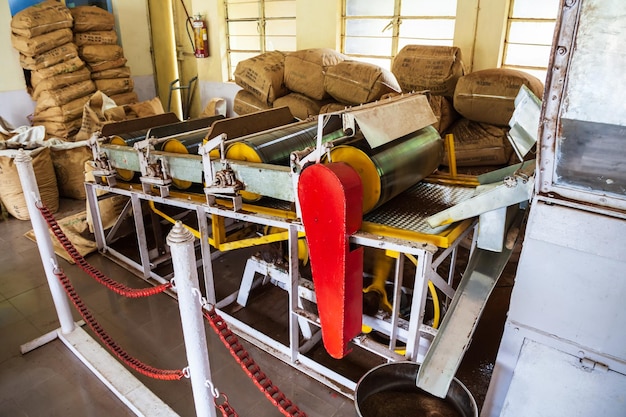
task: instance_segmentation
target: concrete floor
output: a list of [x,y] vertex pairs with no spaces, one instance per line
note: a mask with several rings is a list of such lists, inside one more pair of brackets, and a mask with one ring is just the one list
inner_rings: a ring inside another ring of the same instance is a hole
[[[22,235],[31,228],[31,223],[11,218],[0,223],[0,417],[31,416],[124,416],[133,414],[59,341],[55,340],[25,355],[20,354],[19,346],[59,327],[36,245]],[[186,363],[180,320],[176,300],[164,294],[142,299],[129,299],[116,296],[93,281],[77,268],[61,260],[64,269],[80,295],[102,325],[120,345],[132,354],[151,365],[166,368],[183,368]],[[480,407],[486,392],[504,322],[516,264],[511,263],[493,294],[457,376],[472,391]],[[264,371],[287,396],[311,417],[351,417],[357,415],[352,401],[288,366],[267,353],[244,343]],[[282,415],[253,385],[207,325],[212,373],[216,386],[227,395],[233,408],[242,416],[270,417]],[[157,381],[138,375],[139,379],[181,416],[195,416],[190,382],[186,379],[174,382]],[[101,255],[94,254],[87,257],[88,261],[109,276],[134,287],[145,286],[136,276]],[[58,219],[84,209],[84,202],[62,199]]]

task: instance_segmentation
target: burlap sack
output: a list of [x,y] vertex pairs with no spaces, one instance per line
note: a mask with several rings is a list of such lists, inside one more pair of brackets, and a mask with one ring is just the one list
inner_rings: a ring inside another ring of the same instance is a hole
[[29,38],[41,35],[46,33],[65,28],[71,28],[73,24],[73,18],[68,8],[63,3],[56,1],[46,1],[39,4],[28,7],[15,14],[11,21],[11,28],[12,32],[20,36]]
[[72,41],[73,37],[72,30],[68,28],[64,28],[33,37],[29,38],[11,33],[11,41],[14,48],[26,56],[32,56],[44,53]]
[[[17,150],[0,151],[0,198],[9,213],[16,218],[22,220],[29,220],[30,218],[16,165],[14,159],[18,152]],[[56,178],[50,154],[50,149],[46,147],[42,147],[31,151],[25,151],[33,160],[33,167],[41,199],[46,206],[53,212],[58,211],[59,205],[59,196]]]
[[133,92],[130,92],[112,95],[110,98],[119,106],[122,106],[128,104],[137,103],[139,100],[136,92],[132,91]]
[[92,151],[85,140],[80,142],[66,143],[51,146],[51,157],[55,172],[60,196],[74,199],[85,200],[84,175],[84,168],[85,162],[92,159]]
[[464,68],[462,60],[461,50],[457,47],[418,45],[406,45],[398,54],[393,61],[392,70],[404,92],[429,90],[432,95],[440,95],[452,97],[454,93],[456,84],[459,78],[464,75]]
[[[475,166],[498,165],[506,164],[508,162],[513,150],[506,136],[508,129],[483,123],[474,122],[464,118],[461,118],[448,129],[445,133],[454,135],[455,151],[457,166]],[[446,152],[442,163],[448,166],[448,158]]]
[[227,104],[225,98],[215,97],[210,99],[203,111],[199,116],[199,118],[208,117],[219,115],[226,117],[227,109]]
[[428,101],[437,119],[437,123],[433,124],[433,127],[441,134],[449,128],[460,116],[455,110],[450,100],[443,96],[428,95]]
[[288,106],[292,115],[299,119],[304,120],[312,116],[318,115],[322,106],[328,102],[328,100],[324,101],[320,100],[315,100],[302,94],[296,93],[295,92],[286,95],[275,100],[272,107],[281,107]]
[[324,73],[329,67],[337,64],[345,60],[346,56],[331,49],[323,48],[318,48],[314,49],[309,49],[288,53],[285,57],[285,61],[284,78],[286,87],[291,91],[299,93],[316,100],[321,100],[329,97],[324,89]]
[[109,61],[91,62],[88,63],[88,66],[92,72],[99,72],[115,68],[122,67],[127,63],[127,59],[122,57],[114,60]]
[[78,51],[77,46],[70,42],[53,49],[44,53],[33,56],[27,56],[20,53],[20,63],[23,69],[37,70],[55,65],[56,64],[78,57]]
[[51,107],[56,107],[61,106],[75,99],[90,95],[96,91],[95,85],[92,80],[87,80],[54,90],[46,90],[40,93],[34,112],[39,113]]
[[130,78],[115,78],[113,79],[100,79],[94,81],[97,89],[101,91],[108,96],[128,92],[133,90],[134,84],[133,80]]
[[327,113],[331,113],[344,110],[349,106],[343,103],[333,102],[331,102],[324,105],[320,108],[319,114]]
[[126,105],[136,117],[144,117],[156,115],[165,113],[163,107],[159,97],[155,97],[152,99],[137,103],[130,104]]
[[233,111],[238,115],[244,115],[264,110],[271,108],[268,104],[257,99],[254,94],[246,90],[241,89],[237,92],[234,98],[233,107]]
[[87,32],[75,33],[74,38],[74,42],[77,46],[81,46],[89,44],[96,45],[113,45],[117,44],[118,40],[117,34],[115,30],[111,30],[109,31],[93,31]]
[[35,121],[32,123],[36,126],[44,126],[46,131],[47,138],[57,138],[62,139],[68,141],[75,141],[75,136],[78,132],[81,126],[81,118],[76,119],[63,122],[49,121],[45,120],[41,121]]
[[515,108],[514,101],[522,85],[526,85],[537,97],[543,97],[543,83],[535,77],[525,72],[502,68],[496,68],[473,72],[459,79],[454,96],[454,107],[464,117],[474,121],[503,126],[507,126]]
[[35,78],[32,77],[33,73],[31,73],[31,83],[34,87],[32,95],[35,100],[46,90],[53,90],[88,80],[90,80],[90,72],[87,68],[83,68],[76,71],[43,79],[35,77]]
[[79,50],[79,54],[87,63],[98,63],[104,61],[114,61],[124,57],[122,46],[116,45],[91,45],[87,44],[80,47]]
[[63,123],[75,120],[82,116],[83,107],[89,99],[89,96],[85,96],[71,101],[61,106],[49,108],[40,112],[34,114],[33,120],[36,122],[63,122]]
[[94,80],[106,79],[123,78],[128,78],[131,76],[131,72],[130,68],[126,66],[121,66],[123,67],[109,69],[101,71],[96,72],[92,72],[91,77]]
[[256,99],[263,103],[272,104],[275,99],[289,93],[284,84],[284,64],[285,56],[282,52],[276,51],[264,53],[255,57],[241,61],[237,65],[234,75],[236,84],[253,94]]
[[[112,194],[102,190],[97,190],[96,194],[99,196],[108,195],[111,197],[99,199],[98,205],[100,213],[100,220],[102,223],[104,230],[111,228],[121,213],[128,199],[128,197]],[[94,182],[95,180],[92,172],[94,169],[90,162],[86,161],[84,166],[85,178],[85,182]],[[86,205],[87,221],[90,232],[94,233],[93,221],[89,204],[89,200],[86,200]]]
[[115,26],[115,19],[114,15],[99,7],[95,6],[79,6],[71,9],[70,11],[74,19],[74,32],[105,31],[113,30]]
[[31,75],[31,80],[35,77],[37,84],[41,80],[58,75],[74,72],[84,67],[85,65],[83,61],[78,57],[74,57],[62,62],[61,62],[52,66],[40,69],[32,72]]
[[343,103],[354,104],[368,103],[376,100],[385,94],[392,92],[400,92],[401,90],[395,77],[391,72],[373,64],[356,61],[343,61],[331,67],[326,71],[324,83],[326,92],[336,100]]
[[81,141],[89,139],[94,132],[101,130],[102,126],[108,121],[115,120],[125,120],[125,112],[123,107],[119,106],[109,97],[101,91],[96,91],[84,105],[81,122],[80,130],[76,136],[76,141]]

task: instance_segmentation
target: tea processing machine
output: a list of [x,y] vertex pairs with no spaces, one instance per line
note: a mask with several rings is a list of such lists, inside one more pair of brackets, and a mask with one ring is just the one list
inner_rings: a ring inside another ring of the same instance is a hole
[[[98,251],[133,269],[146,280],[163,283],[172,278],[164,230],[180,219],[197,238],[198,262],[208,303],[215,306],[236,333],[309,375],[349,396],[353,395],[356,377],[333,367],[312,350],[322,342],[327,356],[348,361],[362,354],[376,362],[407,360],[420,363],[436,337],[443,316],[452,314],[458,246],[475,230],[477,212],[431,225],[429,217],[474,197],[477,180],[459,175],[453,179],[434,174],[443,157],[444,141],[431,125],[436,120],[423,94],[408,94],[298,122],[285,107],[238,117],[212,120],[204,126],[184,129],[182,123],[135,125],[125,141],[113,140],[113,136],[122,137],[119,126],[92,139],[94,180],[86,185]],[[269,320],[284,326],[283,333],[271,331],[257,319],[269,309],[254,310],[255,298],[264,298],[258,287],[270,285],[285,309]],[[217,271],[219,257],[234,253],[246,262],[241,277]],[[102,204],[110,199],[123,199],[113,222],[104,225]],[[364,291],[371,305],[367,314],[363,314]],[[474,327],[481,311],[472,310]],[[507,204],[515,204],[530,196],[524,191],[521,198]]]

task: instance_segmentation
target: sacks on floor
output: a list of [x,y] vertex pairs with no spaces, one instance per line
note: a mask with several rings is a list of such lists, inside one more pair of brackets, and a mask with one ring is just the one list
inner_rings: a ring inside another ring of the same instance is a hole
[[95,45],[87,44],[79,47],[79,54],[83,60],[89,63],[97,63],[105,61],[114,61],[124,57],[124,55],[122,47],[118,45]]
[[326,104],[325,104],[321,107],[319,112],[320,114],[327,113],[331,113],[344,110],[349,106],[345,104],[336,102],[331,102]]
[[[13,158],[20,152],[16,150],[4,150],[0,152],[0,198],[9,213],[16,218],[22,220],[28,220],[30,219],[16,164]],[[24,151],[31,157],[39,191],[42,201],[51,212],[58,212],[59,204],[59,195],[55,173],[51,158],[51,150],[45,146],[31,151]]]
[[267,103],[260,100],[252,93],[244,89],[237,92],[234,98],[233,107],[233,111],[238,115],[244,115],[271,108]]
[[90,71],[86,68],[82,68],[75,71],[46,78],[33,77],[31,72],[31,81],[33,88],[32,97],[36,100],[44,91],[53,90],[71,85],[88,80],[90,80]]
[[79,6],[69,9],[74,20],[74,32],[105,31],[113,30],[115,26],[115,18],[113,14],[97,6]]
[[[463,118],[461,118],[450,127],[445,133],[453,134],[454,138],[455,153],[458,166],[477,166],[500,165],[507,164],[513,151],[507,137],[508,128],[501,127],[473,121]],[[442,162],[444,165],[448,164],[447,152]]]
[[136,92],[132,91],[132,92],[123,93],[110,96],[110,97],[118,106],[122,106],[128,104],[136,103],[139,101],[138,96]]
[[23,37],[30,38],[60,29],[71,28],[73,24],[73,18],[70,11],[63,3],[56,1],[44,1],[44,2],[25,8],[14,15],[11,20],[11,31],[16,34]]
[[117,34],[115,30],[110,30],[106,31],[93,31],[77,33],[74,34],[74,42],[78,47],[89,44],[102,45],[113,45],[117,44],[118,40]]
[[46,52],[33,56],[28,56],[20,53],[20,63],[22,68],[30,70],[37,70],[49,67],[66,61],[78,57],[78,49],[74,43],[69,42]]
[[324,75],[328,68],[345,60],[346,56],[331,49],[323,48],[313,48],[288,53],[285,57],[284,79],[286,87],[291,91],[302,94],[315,100],[322,100],[329,97],[324,88]]
[[252,94],[257,100],[270,106],[276,98],[280,97],[288,93],[288,91],[284,84],[284,66],[285,54],[278,51],[271,51],[259,55],[239,62],[235,70],[234,75],[235,83]]
[[433,127],[441,134],[449,128],[455,121],[459,119],[460,115],[456,112],[452,103],[447,97],[442,96],[428,95],[428,101],[437,119],[437,123],[433,124]]
[[27,56],[32,56],[44,53],[72,41],[73,37],[72,30],[68,28],[64,28],[33,37],[26,37],[18,35],[14,33],[11,34],[11,40],[13,47],[21,53]]
[[86,161],[93,160],[92,151],[85,140],[80,142],[66,142],[56,145],[50,146],[52,163],[55,171],[60,196],[80,200],[84,200],[86,196],[84,185],[84,166]]
[[121,67],[125,66],[127,62],[127,59],[123,57],[117,59],[94,62],[88,62],[87,65],[90,68],[91,72],[98,72]]
[[108,79],[121,78],[129,78],[131,75],[130,67],[126,66],[121,66],[123,67],[114,68],[101,71],[93,72],[92,71],[91,76],[92,80]]
[[84,103],[81,114],[82,116],[80,129],[76,136],[76,141],[81,141],[89,139],[94,132],[99,131],[106,122],[124,120],[126,116],[124,108],[116,103],[109,97],[101,91],[97,91]]
[[100,79],[94,81],[96,86],[97,90],[101,91],[108,96],[129,92],[133,90],[134,86],[134,82],[132,78],[114,78],[110,79]]
[[277,107],[288,106],[293,116],[299,119],[304,120],[312,116],[318,115],[322,106],[328,102],[328,100],[324,101],[320,100],[316,100],[299,93],[293,92],[275,100],[272,107]]
[[155,97],[152,99],[141,102],[128,104],[125,106],[127,117],[129,113],[139,118],[161,114],[165,112],[159,97]]
[[65,140],[73,141],[75,136],[79,130],[81,126],[81,121],[80,117],[75,119],[66,121],[54,121],[42,120],[32,122],[36,126],[43,126],[46,131],[46,136],[49,138],[57,138]]
[[515,108],[514,101],[522,85],[526,85],[537,97],[542,97],[544,87],[542,82],[531,74],[521,71],[503,68],[496,68],[473,72],[459,79],[454,95],[454,107],[461,115],[468,119],[479,122],[503,126],[507,126]]
[[433,95],[441,95],[450,97],[454,95],[455,87],[460,77],[464,76],[464,69],[461,51],[458,47],[419,45],[408,45],[400,50],[394,59],[391,70],[398,80],[403,92],[421,91],[428,90]]
[[66,104],[73,100],[93,94],[96,90],[95,84],[91,80],[88,80],[51,90],[46,90],[40,93],[36,105],[35,112],[38,113],[49,108]]
[[388,93],[401,91],[400,87],[395,77],[390,71],[369,63],[357,61],[343,61],[333,66],[328,68],[325,75],[324,82],[325,91],[336,100],[343,103],[354,104],[359,104],[371,102],[376,100]]
[[37,113],[33,117],[33,121],[43,121],[66,122],[72,121],[82,116],[83,105],[89,100],[89,96],[85,96],[71,101],[63,105],[56,107],[52,107]]

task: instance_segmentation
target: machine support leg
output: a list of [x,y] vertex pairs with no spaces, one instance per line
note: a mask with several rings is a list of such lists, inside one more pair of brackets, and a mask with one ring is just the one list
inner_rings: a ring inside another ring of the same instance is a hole
[[181,222],[177,222],[167,236],[167,242],[170,247],[174,272],[186,352],[188,361],[195,407],[197,416],[217,417],[211,391],[206,384],[211,385],[211,377],[207,343],[202,311],[201,296],[195,260],[194,243],[194,236],[183,227]]
[[55,275],[54,270],[57,266],[57,259],[53,249],[51,238],[49,234],[47,225],[36,205],[41,199],[38,188],[32,163],[32,158],[23,151],[21,149],[15,159],[23,191],[38,247],[48,283],[61,327],[61,333],[67,334],[73,331],[75,327],[69,302],[62,286]]

